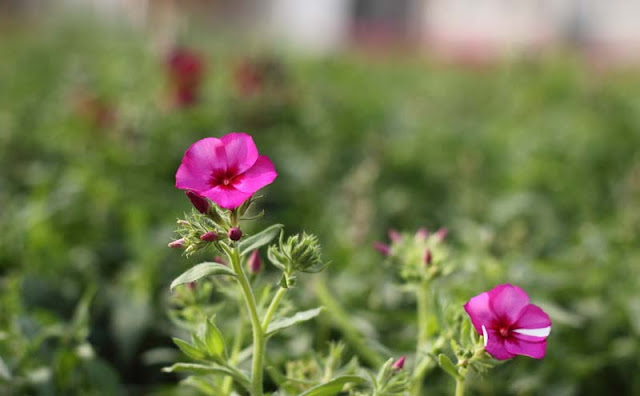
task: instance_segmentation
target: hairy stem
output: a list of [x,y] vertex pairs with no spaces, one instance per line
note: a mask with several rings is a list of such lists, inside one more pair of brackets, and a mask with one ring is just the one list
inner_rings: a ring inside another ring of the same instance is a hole
[[239,251],[237,247],[233,247],[228,253],[233,269],[237,276],[237,280],[241,288],[249,314],[251,322],[253,335],[253,354],[251,378],[251,396],[263,396],[263,365],[266,342],[266,338],[258,315],[255,297],[245,273],[240,262]]
[[455,379],[457,380],[456,381],[455,396],[464,396],[465,386],[465,378],[463,377],[459,377]]
[[275,312],[280,301],[289,289],[281,287],[276,294],[270,304],[267,310],[264,318],[262,324],[262,331],[266,334],[268,327]]
[[[420,357],[428,342],[429,334],[428,330],[429,300],[429,283],[424,281],[418,285],[416,292],[418,327],[418,338],[416,346],[416,361],[420,361]],[[430,365],[428,360],[425,360],[415,368],[413,376],[413,390],[412,394],[418,396],[422,395],[422,387],[425,375]]]

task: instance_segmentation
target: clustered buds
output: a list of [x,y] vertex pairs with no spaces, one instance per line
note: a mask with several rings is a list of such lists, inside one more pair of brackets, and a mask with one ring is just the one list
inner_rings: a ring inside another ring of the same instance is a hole
[[202,241],[211,242],[218,240],[219,237],[217,233],[213,231],[209,231],[199,237]]
[[185,246],[185,242],[184,238],[179,238],[181,239],[175,240],[173,241],[168,244],[168,247],[177,249],[182,248]]
[[268,250],[268,256],[270,261],[284,272],[284,281],[280,283],[284,288],[290,285],[289,280],[293,280],[295,272],[318,272],[323,270],[326,266],[321,257],[321,248],[316,236],[304,232],[289,237],[284,243],[281,236],[278,245],[271,245]]

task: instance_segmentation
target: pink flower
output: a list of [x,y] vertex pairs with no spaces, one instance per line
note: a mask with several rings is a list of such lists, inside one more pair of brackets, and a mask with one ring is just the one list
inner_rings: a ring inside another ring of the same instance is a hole
[[464,306],[477,332],[484,337],[485,350],[495,358],[499,360],[511,359],[517,355],[523,355],[538,359],[543,358],[546,351],[546,338],[550,334],[551,324],[549,316],[537,306],[529,303],[529,297],[523,290],[516,286],[507,284],[497,286],[493,289],[471,298]]
[[259,189],[271,183],[277,176],[273,163],[267,156],[259,155],[252,137],[244,133],[231,133],[218,138],[205,138],[191,145],[185,153],[180,166],[176,174],[176,187],[185,190],[190,190],[213,201],[221,207],[228,209],[234,209],[241,205]]

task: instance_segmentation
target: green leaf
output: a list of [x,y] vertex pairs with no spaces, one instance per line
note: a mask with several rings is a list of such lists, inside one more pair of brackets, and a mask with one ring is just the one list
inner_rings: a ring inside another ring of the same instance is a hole
[[204,262],[193,267],[182,274],[173,281],[170,286],[170,290],[173,290],[176,286],[189,283],[194,282],[204,277],[212,275],[225,275],[236,276],[236,274],[228,267],[222,264],[213,262]]
[[179,347],[179,349],[189,357],[193,359],[200,360],[205,358],[205,353],[197,348],[185,341],[174,337],[173,340],[175,344]]
[[0,378],[4,379],[5,380],[11,380],[12,376],[10,371],[8,367],[5,363],[3,359],[0,357]]
[[438,357],[438,360],[440,367],[455,379],[460,379],[462,378],[458,372],[457,368],[455,366],[448,356],[444,354],[440,354]]
[[346,375],[335,378],[328,382],[314,387],[299,395],[302,396],[335,396],[341,391],[345,384],[350,383],[354,383],[358,384],[361,383],[366,382],[366,379],[362,377],[354,375]]
[[226,353],[223,335],[219,329],[214,323],[212,318],[206,321],[206,327],[204,337],[204,341],[207,350],[210,356],[214,358],[225,359],[226,357]]
[[281,224],[275,224],[265,229],[260,232],[249,237],[240,242],[238,246],[241,257],[242,256],[271,242],[280,232],[284,226]]
[[245,374],[240,371],[226,367],[191,363],[177,363],[171,366],[163,368],[162,371],[171,373],[174,372],[184,372],[189,374],[202,376],[211,375],[221,375],[230,376],[242,386],[248,389],[250,386],[250,380]]
[[279,319],[269,324],[266,334],[270,335],[278,331],[292,326],[301,322],[307,321],[314,318],[320,314],[324,308],[319,306],[318,308],[302,311],[297,313],[293,316]]

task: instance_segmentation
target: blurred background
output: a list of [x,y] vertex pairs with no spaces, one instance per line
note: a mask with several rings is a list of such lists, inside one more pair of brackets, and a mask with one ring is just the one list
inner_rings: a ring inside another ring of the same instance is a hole
[[[640,2],[632,0],[419,0],[227,1],[184,0],[0,0],[0,395],[166,395],[199,393],[177,386],[179,378],[159,370],[180,357],[170,341],[178,330],[168,314],[176,299],[167,290],[172,279],[204,256],[188,260],[165,246],[172,238],[176,219],[192,209],[184,194],[173,187],[175,173],[185,149],[195,140],[241,130],[252,134],[261,152],[273,160],[280,175],[259,203],[267,212],[254,228],[281,221],[290,232],[305,230],[319,234],[331,266],[323,280],[372,347],[393,357],[411,350],[415,338],[414,303],[371,245],[391,228],[413,232],[420,227],[447,227],[460,271],[442,281],[442,290],[454,295],[453,305],[503,282],[520,284],[551,316],[555,326],[544,361],[519,358],[470,383],[472,395],[640,395],[640,72]],[[284,351],[304,358],[312,346],[322,349],[342,335],[329,315],[321,315],[313,333],[300,330],[272,342],[274,364],[281,364]],[[434,371],[428,378],[435,394],[451,394],[449,378]],[[296,290],[296,301],[309,308],[319,303],[310,290]]]

